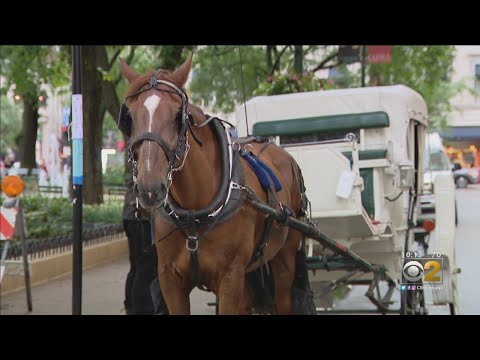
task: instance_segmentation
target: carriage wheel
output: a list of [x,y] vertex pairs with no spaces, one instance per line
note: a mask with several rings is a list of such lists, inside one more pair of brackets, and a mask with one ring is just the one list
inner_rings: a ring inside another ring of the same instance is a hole
[[[423,289],[423,282],[421,283],[422,289],[420,290],[401,290],[400,309],[400,315],[427,315],[428,313],[425,304],[425,293]],[[428,235],[420,240],[420,244],[425,252],[428,251]],[[413,236],[413,232],[408,231],[405,241],[405,251],[408,251],[409,247],[409,237]],[[411,283],[402,276],[402,284],[408,285]],[[415,286],[418,284],[416,282]]]
[[425,293],[423,289],[421,290],[407,290],[401,291],[401,304],[400,311],[401,315],[427,315],[428,313],[425,304]]

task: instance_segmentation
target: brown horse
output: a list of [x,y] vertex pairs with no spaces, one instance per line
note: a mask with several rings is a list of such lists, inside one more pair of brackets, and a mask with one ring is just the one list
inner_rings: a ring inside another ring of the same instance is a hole
[[[258,211],[243,197],[236,213],[227,220],[207,229],[199,225],[196,230],[200,239],[197,243],[197,266],[201,283],[196,283],[192,265],[192,245],[186,248],[187,230],[181,231],[159,214],[159,210],[166,204],[166,198],[174,199],[180,208],[190,210],[206,209],[214,201],[221,185],[222,154],[219,143],[211,126],[199,127],[208,119],[201,109],[189,103],[183,88],[190,73],[193,53],[176,71],[150,71],[141,76],[121,59],[121,71],[129,83],[125,104],[132,119],[131,134],[131,147],[135,166],[136,184],[139,202],[142,208],[154,214],[156,243],[158,256],[158,270],[161,286],[170,314],[190,314],[189,294],[196,285],[202,285],[219,296],[219,314],[249,314],[252,309],[252,297],[247,289],[246,274],[261,266],[261,261],[257,260],[249,265],[254,250],[261,241],[266,223],[266,215]],[[295,273],[295,256],[301,241],[301,233],[273,221],[264,255],[269,263],[275,286],[274,299],[276,314],[292,314],[292,285]],[[262,147],[261,160],[272,169],[283,187],[275,195],[279,203],[293,211],[295,217],[299,217],[301,209],[301,195],[296,162],[286,151],[273,144],[265,148],[263,144],[252,142],[248,149],[257,155]],[[262,201],[267,201],[267,195],[256,176],[244,159],[240,157],[243,167],[245,186],[253,191]]]

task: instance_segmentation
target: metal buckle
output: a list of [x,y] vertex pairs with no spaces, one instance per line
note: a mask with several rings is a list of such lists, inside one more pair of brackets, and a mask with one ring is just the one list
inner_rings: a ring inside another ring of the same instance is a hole
[[248,143],[244,145],[244,151],[247,152],[248,152],[247,147],[250,147],[252,150],[249,152],[253,152],[254,148],[252,144]]
[[[198,237],[196,236],[188,236],[188,238],[186,240],[186,248],[191,252],[197,251],[198,247]],[[192,244],[193,242],[193,247],[191,246]]]
[[245,190],[246,188],[244,186],[240,185],[237,183],[232,181],[230,185],[230,188],[233,190]]
[[157,74],[156,74],[153,76],[152,77],[149,82],[149,86],[152,88],[157,86],[158,81],[156,77]]

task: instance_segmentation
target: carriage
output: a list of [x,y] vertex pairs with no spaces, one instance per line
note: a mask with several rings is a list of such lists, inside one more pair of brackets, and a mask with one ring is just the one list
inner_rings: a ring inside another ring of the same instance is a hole
[[[375,313],[399,312],[403,314],[427,314],[425,294],[431,290],[434,305],[449,305],[451,313],[458,312],[455,257],[454,190],[453,177],[446,175],[437,177],[434,184],[437,209],[434,220],[421,213],[420,200],[423,189],[425,146],[428,124],[427,104],[418,93],[403,85],[333,90],[252,98],[236,112],[237,129],[240,136],[250,135],[268,137],[289,152],[300,165],[310,203],[309,220],[310,229],[298,227],[307,237],[307,261],[310,272],[310,282],[318,297],[325,297],[334,290],[346,285],[368,285],[366,295],[375,306]],[[392,297],[400,289],[400,308],[393,308]],[[413,263],[421,265],[415,269],[405,268]],[[431,242],[434,225],[435,240]]]
[[[175,72],[159,70],[140,75],[121,60],[121,70],[130,85],[119,115],[119,127],[129,138],[129,152],[138,207],[150,214],[158,258],[159,280],[170,314],[186,314],[190,312],[190,292],[195,287],[217,294],[218,314],[248,314],[257,311],[280,314],[316,314],[307,269],[312,271],[312,283],[329,281],[320,296],[345,285],[368,285],[366,295],[380,313],[395,311],[405,314],[427,314],[425,295],[427,287],[432,290],[434,304],[448,304],[453,314],[457,311],[455,251],[454,188],[452,176],[437,176],[433,185],[437,209],[433,220],[419,213],[419,199],[422,193],[427,122],[427,107],[420,95],[403,86],[337,90],[254,98],[237,111],[237,132],[228,122],[206,114],[198,107],[190,103],[184,87],[191,69],[192,54]],[[400,288],[400,309],[391,309],[393,293]],[[435,247],[430,241],[435,220]]]

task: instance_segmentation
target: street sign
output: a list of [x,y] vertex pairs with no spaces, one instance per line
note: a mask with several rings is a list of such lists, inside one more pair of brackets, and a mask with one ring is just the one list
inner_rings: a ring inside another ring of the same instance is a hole
[[368,46],[368,61],[370,64],[379,63],[390,63],[392,59],[392,46]]
[[7,208],[1,205],[0,218],[0,240],[11,240],[13,236],[15,225],[18,209],[15,207],[11,208]]
[[340,45],[339,47],[338,58],[341,64],[342,63],[349,64],[360,61],[360,45]]

